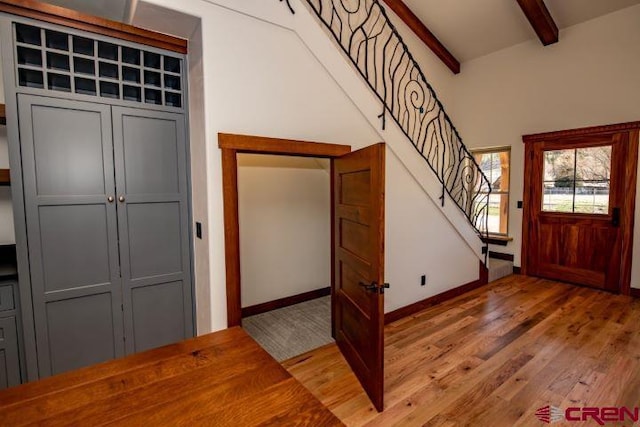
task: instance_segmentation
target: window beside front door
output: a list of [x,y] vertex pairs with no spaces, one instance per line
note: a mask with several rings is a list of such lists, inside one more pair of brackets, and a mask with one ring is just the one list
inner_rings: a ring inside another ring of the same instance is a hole
[[[508,232],[509,197],[510,187],[510,147],[500,147],[502,148],[481,149],[472,151],[473,156],[490,183],[490,189],[485,184],[480,188],[480,193],[485,194],[489,193],[489,208],[487,229],[490,234],[497,235],[506,236]],[[479,229],[485,229],[485,224],[479,224]]]
[[607,215],[609,211],[609,199],[611,175],[611,145],[594,147],[544,151],[544,164],[542,210],[546,212],[578,213],[589,214],[602,214]]

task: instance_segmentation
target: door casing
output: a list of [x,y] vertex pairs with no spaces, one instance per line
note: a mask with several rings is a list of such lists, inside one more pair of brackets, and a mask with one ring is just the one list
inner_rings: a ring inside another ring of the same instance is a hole
[[521,268],[523,275],[528,275],[532,273],[528,257],[532,238],[530,225],[534,219],[532,205],[534,199],[534,192],[538,190],[538,182],[533,182],[535,163],[534,165],[535,144],[544,142],[545,148],[552,147],[556,142],[559,146],[569,141],[587,137],[603,136],[624,133],[628,133],[628,141],[626,161],[624,167],[624,171],[620,171],[627,196],[624,200],[621,207],[620,230],[622,239],[619,294],[630,295],[631,272],[635,213],[635,200],[637,180],[638,156],[638,146],[640,142],[640,122],[630,122],[617,124],[582,128],[522,136],[525,147],[524,190],[524,206],[522,226]]
[[[254,136],[219,133],[218,141],[222,159],[225,247],[226,289],[227,299],[227,327],[240,326],[242,317],[241,306],[241,288],[239,226],[238,207],[238,176],[237,153],[263,154],[310,157],[334,159],[351,152],[351,147],[346,145],[319,143]],[[331,228],[332,249],[331,259],[335,258],[333,253],[334,225],[332,217]],[[334,267],[332,262],[331,278],[335,276],[333,271]],[[333,181],[331,187],[332,194],[331,199],[333,201]]]

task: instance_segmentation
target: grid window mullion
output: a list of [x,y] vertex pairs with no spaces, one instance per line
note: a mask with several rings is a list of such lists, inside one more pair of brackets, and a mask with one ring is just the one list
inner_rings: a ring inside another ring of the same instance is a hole
[[[182,108],[183,81],[182,59],[159,52],[145,50],[138,47],[128,47],[113,41],[103,41],[90,37],[42,27],[13,23],[13,36],[16,79],[19,86],[105,97],[139,103],[146,103],[177,108]],[[105,65],[102,78],[100,62],[111,65]],[[131,70],[137,70],[138,76],[133,75]],[[124,76],[126,68],[127,80]],[[63,57],[67,58],[68,66]],[[36,58],[40,58],[40,65]]]

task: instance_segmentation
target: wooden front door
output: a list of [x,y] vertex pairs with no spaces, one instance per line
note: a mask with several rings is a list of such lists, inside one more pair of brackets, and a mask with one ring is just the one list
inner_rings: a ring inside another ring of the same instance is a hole
[[333,248],[334,276],[332,305],[333,313],[333,329],[337,344],[378,411],[383,411],[383,386],[384,268],[384,186],[385,144],[378,144],[348,154],[334,160],[332,165],[334,225]]
[[637,157],[638,133],[634,132],[610,132],[541,139],[526,144],[525,173],[525,212],[523,220],[523,269],[525,274],[569,282],[615,292],[625,292],[628,288],[626,267],[628,263],[624,260],[629,254],[623,254],[623,241],[632,235],[633,199],[635,192],[635,162],[628,160]]

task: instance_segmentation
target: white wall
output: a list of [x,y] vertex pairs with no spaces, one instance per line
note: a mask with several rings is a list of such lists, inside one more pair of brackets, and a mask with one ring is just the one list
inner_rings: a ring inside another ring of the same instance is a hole
[[[11,199],[11,191],[10,187],[0,186],[0,245],[7,244],[15,244],[15,237],[12,206]],[[0,169],[5,169],[9,168],[9,159],[6,126],[0,125]],[[0,83],[0,104],[5,102],[3,85]],[[0,82],[2,82],[2,65],[0,61]]]
[[[640,4],[560,31],[560,43],[545,47],[536,39],[465,63],[453,86],[455,102],[449,112],[469,147],[512,146],[512,165],[509,234],[515,239],[507,246],[506,251],[515,254],[515,265],[520,265],[522,210],[517,209],[516,204],[523,196],[523,150],[522,135],[549,131],[640,120]],[[636,218],[634,259],[632,285],[640,288],[640,209],[636,209]],[[503,246],[495,250],[505,251]]]
[[331,251],[330,180],[328,160],[298,157],[238,154],[238,178],[241,284],[242,308],[331,286]]
[[[465,242],[442,217],[440,207],[428,196],[391,149],[387,148],[386,159],[386,194],[385,213],[386,217],[385,238],[385,278],[392,286],[385,294],[385,313],[478,279],[479,261],[475,254],[468,248]],[[421,275],[426,275],[426,286],[420,286]]]
[[[284,3],[249,0],[241,2],[234,0],[186,0],[180,3],[180,11],[202,18],[205,117],[206,121],[210,252],[211,331],[226,327],[226,307],[222,197],[220,152],[217,147],[217,132],[258,135],[314,141],[349,144],[355,149],[390,138],[388,129],[386,133],[379,131],[380,106],[364,83],[334,46],[329,45],[321,62],[316,58],[320,53],[310,51],[307,45],[316,34],[318,43],[330,43],[329,37],[319,31],[318,23],[305,20],[302,2],[291,1],[298,14],[291,16]],[[476,279],[478,272],[477,258],[470,260],[474,253],[447,221],[441,209],[427,201],[424,182],[414,177],[415,167],[409,172],[400,165],[409,159],[425,170],[426,166],[405,138],[387,159],[387,185],[387,246],[386,279],[393,287],[387,294],[387,311]],[[427,49],[415,47],[415,55],[444,102],[450,102],[450,72]],[[404,38],[412,46],[419,46],[416,37],[399,23]],[[146,3],[175,9],[175,2],[168,0],[151,0]],[[464,242],[441,248],[441,241],[427,239],[435,230],[439,240]],[[421,200],[407,209],[390,203],[399,200]],[[420,288],[420,275],[426,273],[429,279],[426,287]],[[460,215],[449,202],[447,214]],[[313,33],[303,41],[296,31]],[[447,275],[453,268],[457,275]]]

